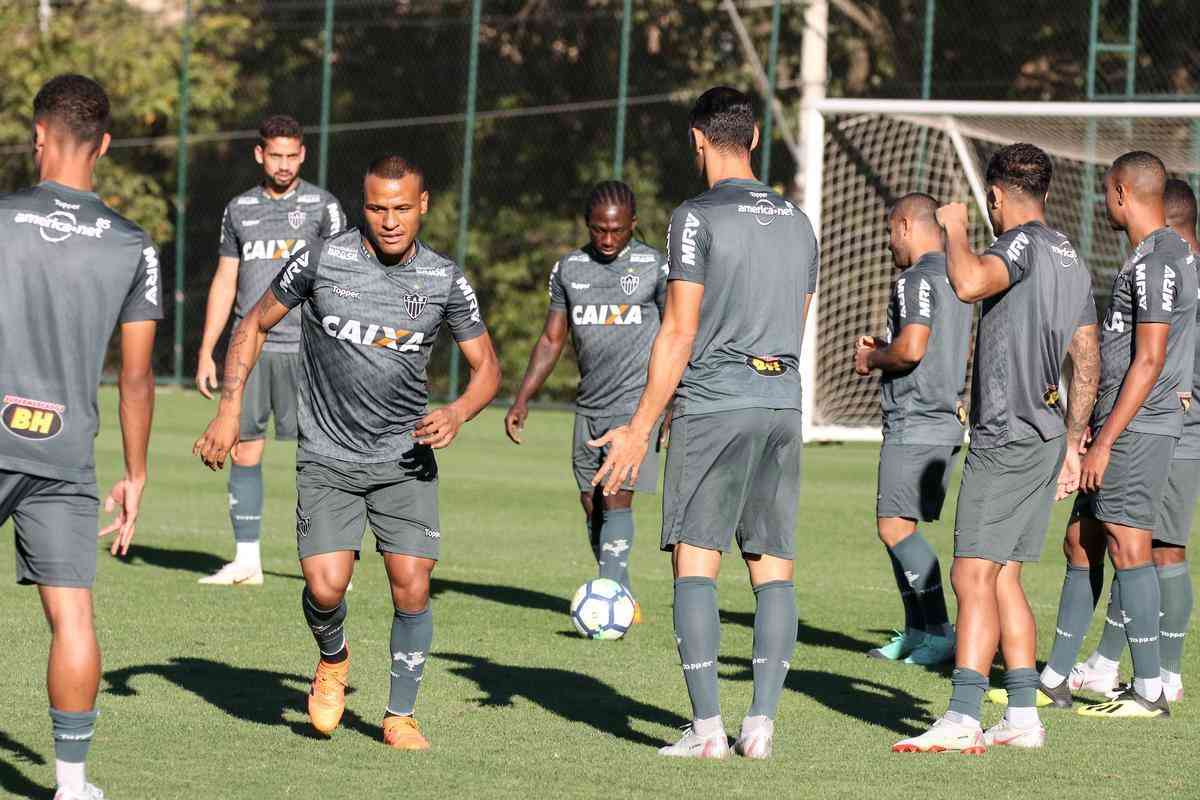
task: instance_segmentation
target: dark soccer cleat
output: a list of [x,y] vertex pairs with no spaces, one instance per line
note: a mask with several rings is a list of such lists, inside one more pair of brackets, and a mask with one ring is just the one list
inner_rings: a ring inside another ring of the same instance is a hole
[[1073,698],[1069,684],[1067,680],[1062,681],[1058,686],[1053,688],[1049,687],[1043,682],[1039,680],[1038,692],[1050,700],[1050,705],[1056,708],[1065,709],[1070,709],[1073,705]]

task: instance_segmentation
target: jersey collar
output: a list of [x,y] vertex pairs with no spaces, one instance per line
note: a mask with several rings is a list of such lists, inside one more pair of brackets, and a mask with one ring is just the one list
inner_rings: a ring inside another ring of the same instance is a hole
[[413,265],[424,251],[425,247],[418,237],[413,244],[415,244],[412,254],[405,260],[391,266],[384,266],[367,244],[367,238],[366,234],[360,231],[359,233],[360,241],[360,249],[364,257],[385,271],[389,273],[409,267]]
[[299,180],[293,187],[293,188],[284,194],[279,196],[274,196],[270,194],[264,184],[260,184],[258,188],[262,197],[269,202],[279,202],[288,200],[297,194],[303,187],[303,180]]

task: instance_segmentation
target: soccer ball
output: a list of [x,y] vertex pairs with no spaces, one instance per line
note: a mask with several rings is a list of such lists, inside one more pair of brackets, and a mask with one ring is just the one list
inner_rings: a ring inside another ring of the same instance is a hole
[[578,589],[572,600],[570,608],[571,620],[580,634],[591,639],[615,640],[622,637],[632,624],[634,616],[634,600],[630,593],[617,581],[605,578],[599,578],[587,582]]

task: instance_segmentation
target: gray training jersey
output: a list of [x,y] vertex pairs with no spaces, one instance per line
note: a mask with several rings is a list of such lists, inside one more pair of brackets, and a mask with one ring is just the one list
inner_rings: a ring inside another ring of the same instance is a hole
[[960,401],[960,390],[964,387],[971,332],[971,307],[959,300],[948,281],[946,255],[941,252],[930,252],[902,272],[894,287],[888,310],[888,340],[893,342],[907,325],[922,325],[930,329],[925,355],[914,369],[902,374],[884,373],[881,380],[882,427],[884,443],[891,444],[960,445],[963,440],[965,412]]
[[[1185,412],[1182,433],[1177,443],[1174,453],[1174,459],[1200,460],[1200,288],[1198,288],[1197,314],[1196,319],[1197,329],[1197,339],[1193,357],[1191,399]],[[1193,257],[1193,264],[1197,269],[1200,278],[1200,259],[1195,259],[1196,253],[1192,253]]]
[[971,441],[972,448],[993,448],[1037,435],[1047,442],[1064,434],[1066,429],[1060,393],[1061,366],[1076,328],[1097,323],[1089,270],[1065,235],[1035,220],[1004,232],[986,252],[1006,265],[1010,286],[1000,294],[982,301],[972,382]]
[[444,323],[458,342],[477,338],[486,332],[474,290],[456,264],[418,242],[414,256],[407,263],[384,267],[369,250],[357,228],[309,247],[292,258],[270,286],[276,298],[290,309],[301,305],[301,352],[304,371],[298,415],[300,448],[309,453],[357,463],[383,463],[412,448],[411,431],[428,410],[427,368],[430,352]]
[[805,297],[815,290],[819,264],[818,244],[810,221],[799,208],[757,180],[727,179],[674,210],[668,234],[669,280],[681,280],[705,285],[697,337],[676,395],[675,415],[710,413],[743,408],[802,409],[799,364]]
[[1126,429],[1131,431],[1179,437],[1182,431],[1185,405],[1190,399],[1196,330],[1197,276],[1195,262],[1186,243],[1173,230],[1163,227],[1148,235],[1127,259],[1115,276],[1110,303],[1102,325],[1100,346],[1101,368],[1099,392],[1092,420],[1093,431],[1099,430],[1113,410],[1135,351],[1135,327],[1143,323],[1168,324],[1167,351],[1163,367],[1148,396]]
[[633,241],[610,264],[594,260],[590,247],[574,251],[555,264],[549,280],[550,308],[566,314],[578,360],[580,379],[576,401],[577,413],[590,417],[620,416],[634,412],[646,383],[650,351],[660,325],[661,310],[665,301],[667,268],[665,256],[642,242]]
[[[261,298],[285,263],[304,248],[341,232],[346,226],[344,213],[335,197],[313,184],[300,180],[294,189],[279,198],[270,196],[261,184],[237,196],[227,204],[223,215],[219,251],[220,256],[239,259],[237,291],[234,309],[235,323],[246,315]],[[264,348],[268,351],[298,352],[300,339],[299,313],[291,313],[269,332]]]
[[0,420],[0,469],[72,482],[95,482],[93,442],[98,430],[97,389],[105,355],[115,324],[162,319],[162,295],[158,254],[144,231],[106,206],[97,195],[48,182],[0,197],[0,227],[5,245],[0,250]]

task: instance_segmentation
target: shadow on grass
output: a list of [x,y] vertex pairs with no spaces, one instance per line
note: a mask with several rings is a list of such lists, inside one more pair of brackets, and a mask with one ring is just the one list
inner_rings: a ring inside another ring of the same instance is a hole
[[629,698],[602,681],[588,675],[561,669],[500,664],[486,658],[462,654],[446,653],[434,657],[459,664],[448,671],[476,683],[485,696],[477,701],[480,706],[502,707],[511,706],[515,697],[521,697],[566,720],[587,725],[600,732],[618,737],[637,744],[660,747],[664,742],[634,729],[631,722],[638,720],[657,725],[676,727],[686,724],[688,720],[669,711]]
[[[29,778],[12,763],[0,757],[0,790],[4,795],[26,798],[50,798],[54,789],[36,783]],[[0,730],[0,748],[16,762],[41,766],[47,764],[44,757],[21,743],[9,737],[6,732]]]
[[[898,688],[859,678],[828,672],[792,668],[788,673],[785,688],[805,695],[834,711],[851,718],[882,727],[906,737],[924,732],[935,721],[926,709],[927,701]],[[721,658],[721,665],[737,667],[737,671],[732,673],[722,672],[721,677],[726,680],[752,680],[753,676],[750,660],[743,658]]]
[[[171,570],[191,572],[204,575],[212,574],[225,565],[226,560],[211,553],[191,550],[179,550],[134,544],[129,547],[128,555],[122,560],[130,564],[142,563],[154,567]],[[264,570],[264,575],[294,580],[304,580],[301,574]]]
[[[106,672],[103,677],[108,683],[107,693],[116,696],[134,696],[139,692],[132,685],[133,679],[147,675],[161,677],[181,688],[194,694],[228,715],[247,722],[286,727],[296,734],[307,738],[326,739],[305,721],[293,722],[285,719],[284,712],[290,710],[306,715],[308,690],[310,678],[302,675],[239,667],[203,658],[177,657],[164,664],[150,664]],[[383,736],[380,726],[367,723],[347,710],[340,725],[378,740]],[[352,688],[347,690],[347,695],[354,693]]]
[[431,596],[436,597],[445,592],[451,592],[468,595],[481,599],[512,606],[537,610],[542,610],[565,614],[569,612],[569,601],[564,598],[533,590],[509,586],[485,584],[444,579],[434,576],[431,583]]
[[[802,645],[839,649],[854,653],[865,654],[878,644],[859,639],[837,631],[828,630],[811,626],[800,620],[798,623],[797,642]],[[740,625],[753,628],[754,622],[754,612],[720,610],[721,623]]]

